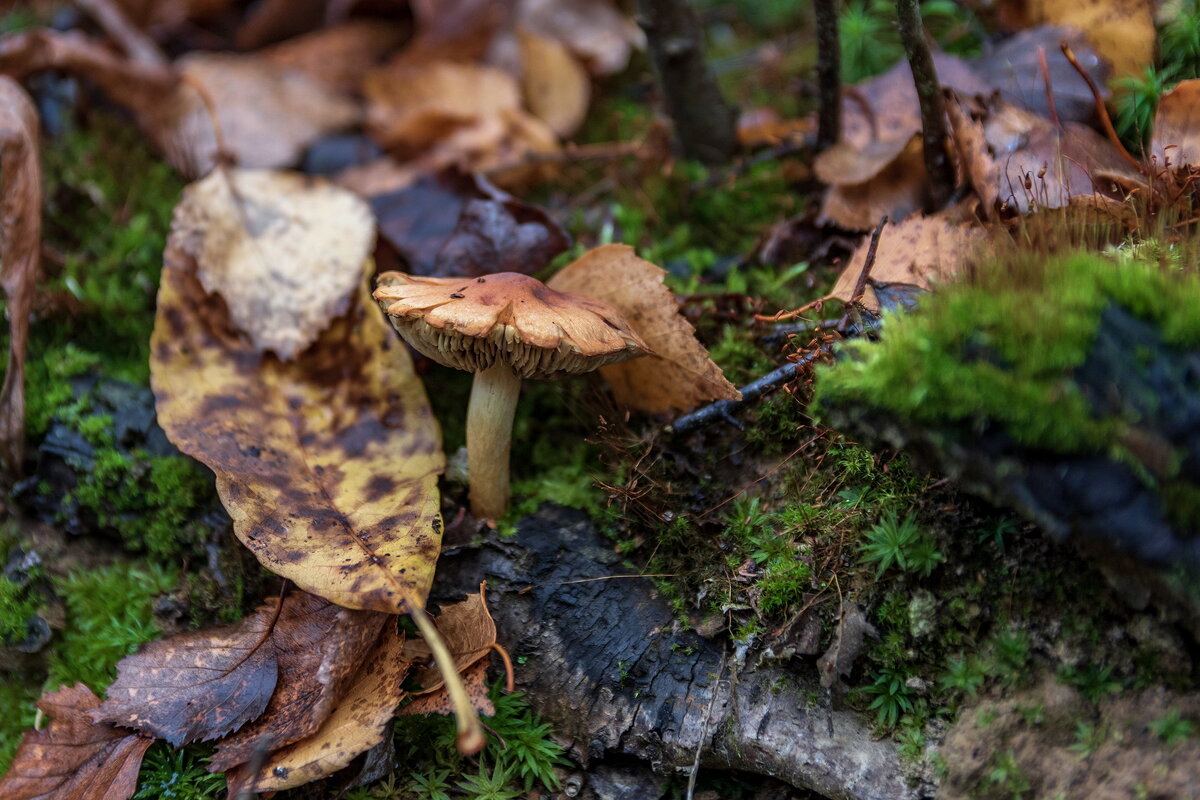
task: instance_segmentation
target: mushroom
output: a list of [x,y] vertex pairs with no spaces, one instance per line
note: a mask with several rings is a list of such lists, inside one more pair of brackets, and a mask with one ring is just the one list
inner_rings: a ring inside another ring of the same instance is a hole
[[374,296],[400,335],[417,351],[443,365],[475,373],[467,415],[467,450],[472,513],[481,518],[498,518],[507,510],[509,494],[509,455],[514,414],[522,378],[548,379],[584,372],[652,352],[615,309],[604,302],[573,293],[552,290],[538,280],[519,273],[497,273],[474,278],[433,278],[389,272],[381,274]]

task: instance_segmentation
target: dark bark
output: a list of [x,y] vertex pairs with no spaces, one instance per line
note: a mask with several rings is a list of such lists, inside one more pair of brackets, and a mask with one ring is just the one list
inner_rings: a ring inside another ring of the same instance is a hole
[[645,32],[661,90],[683,152],[686,157],[712,164],[728,161],[737,150],[736,112],[724,99],[705,58],[701,25],[687,0],[637,0],[638,21]]
[[817,68],[819,97],[817,150],[823,150],[836,143],[840,136],[841,99],[840,94],[840,45],[838,23],[838,0],[814,0],[818,53]]
[[536,710],[572,741],[573,754],[585,763],[613,756],[637,757],[661,771],[690,770],[700,748],[700,766],[750,771],[774,777],[832,798],[908,798],[914,796],[903,780],[895,747],[890,741],[875,741],[854,712],[830,711],[813,665],[800,662],[794,670],[776,666],[736,670],[720,645],[689,632],[676,632],[673,612],[645,578],[611,578],[630,573],[604,536],[579,512],[549,506],[522,521],[514,538],[442,556],[436,591],[448,603],[488,580],[488,597],[502,643],[518,661],[517,680]]
[[924,160],[930,183],[929,211],[937,211],[949,203],[954,192],[956,183],[954,167],[948,151],[949,135],[943,95],[921,19],[918,0],[897,0],[897,13],[899,29],[913,76],[921,112]]

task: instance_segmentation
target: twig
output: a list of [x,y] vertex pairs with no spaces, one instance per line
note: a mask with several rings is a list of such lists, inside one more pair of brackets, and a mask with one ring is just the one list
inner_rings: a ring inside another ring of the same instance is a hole
[[1063,128],[1059,117],[1057,111],[1047,59],[1044,47],[1039,46],[1038,51],[1039,67],[1043,79],[1048,110],[1050,118],[1056,129],[1061,131]]
[[668,433],[683,434],[720,420],[730,423],[739,429],[744,427],[731,414],[764,395],[797,378],[801,368],[808,366],[828,353],[832,346],[832,342],[821,345],[795,362],[790,362],[774,370],[770,373],[741,388],[742,400],[720,400],[678,419],[666,429]]
[[882,231],[888,222],[888,216],[884,215],[872,233],[863,266],[856,281],[855,288],[850,300],[846,305],[846,310],[837,328],[844,335],[848,327],[851,316],[856,313],[856,305],[861,301],[871,269],[875,263],[878,245]]
[[924,161],[930,181],[930,196],[929,211],[936,211],[946,206],[954,194],[956,183],[955,170],[947,149],[948,137],[944,100],[929,45],[924,32],[917,0],[897,0],[897,15],[900,34],[911,69],[920,105]]
[[684,155],[711,164],[727,162],[737,150],[736,113],[723,97],[705,58],[700,23],[687,0],[638,0],[636,5],[638,21],[644,31],[662,93]]
[[1060,41],[1060,48],[1069,62],[1086,82],[1093,96],[1096,109],[1107,136],[1123,158],[1140,173],[1149,178],[1150,176],[1144,164],[1130,154],[1122,144],[1113,126],[1101,93],[1095,82],[1078,61],[1066,39]]
[[838,0],[815,0],[814,5],[816,21],[818,56],[817,67],[819,102],[818,119],[817,150],[823,150],[836,143],[840,137],[841,99],[840,94],[840,46],[838,26]]
[[75,4],[92,18],[117,44],[133,61],[153,67],[167,67],[170,62],[153,40],[134,25],[121,8],[110,0],[75,0]]

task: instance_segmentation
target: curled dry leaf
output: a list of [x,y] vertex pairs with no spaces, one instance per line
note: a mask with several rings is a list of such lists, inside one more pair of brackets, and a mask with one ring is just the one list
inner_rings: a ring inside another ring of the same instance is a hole
[[[482,660],[490,651],[496,640],[496,626],[487,608],[485,592],[485,584],[481,584],[479,594],[467,595],[466,599],[458,603],[445,607],[436,618],[436,625],[453,657],[456,669],[465,674],[468,668]],[[444,682],[440,672],[436,668],[430,667],[420,671],[413,677],[422,688],[422,694],[432,692],[441,688]],[[427,659],[430,655],[428,647],[421,640],[412,640],[406,649],[411,658]]]
[[50,718],[50,725],[44,729],[26,731],[8,771],[0,781],[0,796],[7,800],[125,800],[135,793],[142,758],[153,739],[93,721],[89,714],[99,706],[99,699],[83,684],[44,694],[36,706]]
[[1167,168],[1185,178],[1190,171],[1184,167],[1200,168],[1200,80],[1181,81],[1174,89],[1162,95],[1157,109],[1149,153],[1155,168],[1160,170]]
[[[218,493],[233,519],[235,532],[263,565],[309,591],[346,607],[397,613],[424,603],[440,547],[441,528],[436,483],[444,464],[437,427],[407,351],[392,335],[364,285],[344,315],[337,318],[297,360],[286,363],[260,352],[232,327],[222,298],[205,292],[177,229],[168,242],[151,345],[151,378],[160,422],[172,442],[216,472]],[[277,290],[284,295],[297,291],[294,285],[282,281]]]
[[[461,678],[471,705],[480,713],[488,716],[495,715],[495,707],[489,695],[486,677],[489,662],[481,660],[462,670]],[[457,713],[447,688],[443,684],[437,688],[413,698],[412,702],[399,709],[398,716],[431,714],[449,715]],[[418,649],[413,655],[426,653],[425,649]]]
[[223,296],[234,326],[247,334],[255,349],[272,351],[282,359],[290,360],[312,343],[333,317],[344,313],[361,280],[363,266],[374,244],[374,224],[369,207],[352,194],[323,181],[292,173],[240,170],[218,170],[186,188],[174,214],[173,240],[197,265],[196,275],[207,292]]
[[521,87],[528,109],[547,124],[560,137],[570,136],[582,125],[587,113],[591,92],[590,76],[573,54],[560,42],[519,27],[517,31],[521,57]]
[[386,614],[348,610],[306,593],[294,593],[286,598],[278,620],[271,634],[270,645],[276,650],[280,677],[275,691],[261,716],[222,740],[210,762],[210,771],[224,771],[253,758],[259,753],[274,751],[315,733],[344,694],[359,668],[378,640],[385,624],[394,624],[394,618]]
[[3,385],[0,389],[0,459],[5,469],[16,475],[22,468],[25,424],[24,372],[31,305],[38,274],[41,243],[41,173],[39,161],[37,112],[28,96],[14,80],[0,76],[0,178],[3,182],[3,197],[0,201],[0,284],[4,290],[9,332],[8,353]]
[[258,55],[275,66],[286,70],[302,72],[311,79],[339,92],[357,91],[364,73],[373,68],[404,40],[404,30],[377,20],[354,20],[318,30],[280,43],[260,51]]
[[528,30],[562,42],[587,65],[593,75],[612,75],[625,69],[633,49],[642,49],[645,44],[644,34],[633,19],[621,13],[611,0],[519,0],[517,11],[517,23]]
[[863,652],[865,636],[878,636],[874,627],[868,622],[861,606],[851,602],[843,602],[834,640],[826,652],[817,661],[820,684],[825,688],[830,689],[844,677],[848,677],[855,662]]
[[217,160],[217,138],[213,120],[215,112],[227,154],[244,167],[260,168],[283,167],[295,163],[309,144],[324,135],[350,126],[359,120],[359,107],[348,98],[329,90],[300,72],[284,69],[256,55],[193,53],[183,57],[172,67],[150,65],[118,57],[97,43],[83,37],[44,30],[33,30],[5,37],[0,44],[0,72],[17,76],[50,69],[72,72],[95,82],[112,100],[131,110],[141,127],[174,167],[189,178],[207,173]]
[[389,724],[404,693],[401,687],[410,663],[404,656],[404,641],[393,624],[386,624],[380,643],[356,674],[350,687],[329,716],[314,734],[287,747],[268,754],[255,776],[248,765],[239,766],[227,773],[229,797],[239,797],[243,791],[266,792],[287,789],[323,778],[347,766],[354,758],[378,744],[387,734]]
[[[983,236],[979,229],[952,224],[939,217],[919,217],[911,217],[896,225],[885,226],[880,236],[875,260],[870,271],[868,283],[860,302],[871,311],[878,311],[879,303],[871,284],[906,284],[929,290],[932,283],[953,275],[969,254],[969,248]],[[864,240],[856,250],[829,295],[849,303],[866,260],[870,241]]]
[[[920,135],[914,132],[895,157],[869,179],[859,184],[830,186],[823,199],[818,219],[819,224],[832,224],[847,230],[864,231],[874,228],[885,214],[892,220],[900,220],[921,209],[928,184]],[[869,158],[871,169],[863,169],[864,174],[878,168],[878,158]]]
[[683,410],[707,401],[721,399],[740,399],[741,395],[725,377],[695,336],[695,330],[681,314],[673,294],[663,283],[664,270],[637,257],[632,247],[614,244],[593,249],[555,275],[547,285],[555,289],[593,297],[608,303],[618,310],[652,350],[648,356],[600,368],[601,374],[611,386],[618,401],[627,407],[651,413],[665,413],[674,409]]
[[450,168],[432,176],[423,176],[408,187],[370,198],[371,207],[377,218],[382,238],[399,252],[411,274],[426,276],[475,276],[504,271],[531,273],[544,268],[571,243],[567,234],[545,210],[521,201],[494,186],[481,176]]

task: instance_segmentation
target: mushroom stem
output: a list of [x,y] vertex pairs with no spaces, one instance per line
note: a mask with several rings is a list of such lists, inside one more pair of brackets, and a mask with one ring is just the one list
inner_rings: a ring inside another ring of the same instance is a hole
[[521,380],[509,365],[498,359],[491,367],[476,373],[469,402],[466,433],[468,454],[469,494],[472,512],[477,518],[498,519],[507,511],[509,496],[509,467],[512,426]]

